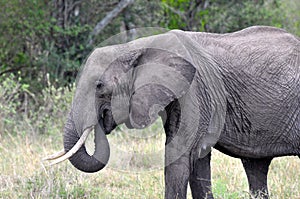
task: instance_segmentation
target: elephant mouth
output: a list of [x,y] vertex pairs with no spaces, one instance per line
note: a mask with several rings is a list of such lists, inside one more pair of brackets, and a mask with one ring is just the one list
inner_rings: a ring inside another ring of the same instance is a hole
[[116,127],[117,125],[113,117],[112,111],[109,105],[104,105],[99,108],[99,116],[98,121],[101,126],[102,126],[104,131],[106,135],[111,133]]

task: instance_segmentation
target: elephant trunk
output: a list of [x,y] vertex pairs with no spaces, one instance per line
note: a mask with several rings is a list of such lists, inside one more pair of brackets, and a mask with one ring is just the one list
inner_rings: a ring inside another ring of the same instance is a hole
[[[95,137],[95,151],[93,155],[89,155],[86,150],[84,143],[81,146],[76,153],[69,158],[70,162],[78,169],[82,171],[91,173],[92,172],[96,172],[104,168],[108,161],[110,153],[109,144],[103,129],[103,121],[100,121],[100,124],[98,124],[94,127]],[[79,142],[80,137],[77,132],[72,116],[72,112],[68,118],[64,130],[64,146],[65,152],[69,151],[75,146],[77,142]]]

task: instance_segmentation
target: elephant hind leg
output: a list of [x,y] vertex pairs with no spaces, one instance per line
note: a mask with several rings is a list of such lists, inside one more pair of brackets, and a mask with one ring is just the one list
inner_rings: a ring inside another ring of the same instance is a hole
[[272,158],[253,159],[251,158],[242,158],[241,160],[243,164],[248,180],[251,195],[252,195],[256,198],[262,198],[266,199],[269,198],[268,193],[267,181],[267,177],[269,166],[272,160]]

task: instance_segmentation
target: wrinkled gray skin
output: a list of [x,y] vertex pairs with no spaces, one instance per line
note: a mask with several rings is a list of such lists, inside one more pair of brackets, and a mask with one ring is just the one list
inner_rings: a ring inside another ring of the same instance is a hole
[[[214,147],[224,153],[241,159],[247,175],[251,194],[268,198],[267,181],[268,167],[274,157],[293,155],[300,155],[300,40],[283,30],[269,27],[251,27],[241,31],[224,35],[192,32],[172,31],[160,35],[144,38],[125,44],[96,49],[90,56],[86,63],[79,80],[71,111],[65,128],[64,143],[66,152],[75,144],[84,130],[99,123],[108,135],[118,124],[125,123],[130,128],[144,128],[153,123],[162,112],[166,113],[164,128],[166,133],[165,176],[165,199],[186,198],[187,185],[190,181],[193,198],[213,198],[211,191],[210,147]],[[89,156],[83,146],[70,160],[73,165],[82,171],[94,172],[103,168],[107,161],[101,162],[101,155]],[[98,150],[107,150],[107,145],[103,144]]]

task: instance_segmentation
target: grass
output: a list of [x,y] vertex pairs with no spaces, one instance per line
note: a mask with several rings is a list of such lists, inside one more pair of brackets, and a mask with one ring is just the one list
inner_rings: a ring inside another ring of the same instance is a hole
[[[108,199],[155,198],[163,198],[164,192],[163,161],[164,134],[159,133],[161,124],[155,124],[146,132],[133,131],[127,134],[123,128],[109,136],[109,140],[112,148],[112,152],[110,162],[108,166],[100,172],[92,174],[83,173],[75,169],[68,161],[51,167],[45,166],[41,160],[44,156],[52,153],[62,148],[62,134],[59,132],[54,132],[50,134],[31,136],[33,135],[20,134],[12,135],[7,132],[6,133],[0,132],[0,198],[101,198]],[[213,191],[215,198],[229,199],[248,198],[248,187],[246,177],[239,159],[235,159],[220,153],[214,149],[212,159]],[[295,157],[285,157],[273,160],[269,174],[269,187],[272,198],[300,198],[300,160]],[[129,152],[128,158],[120,155],[122,151]],[[113,151],[113,146],[120,146],[117,151]],[[191,198],[190,190],[187,198]],[[150,155],[153,159],[145,158]],[[152,162],[158,162],[154,166]]]

